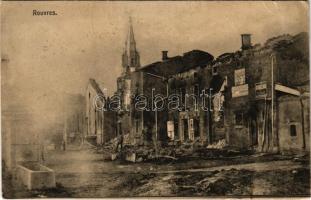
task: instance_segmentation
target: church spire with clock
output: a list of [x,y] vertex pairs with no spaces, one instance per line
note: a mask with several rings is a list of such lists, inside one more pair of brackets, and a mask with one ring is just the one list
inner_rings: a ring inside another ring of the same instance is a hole
[[130,71],[131,73],[140,67],[140,57],[138,52],[136,48],[136,43],[135,41],[133,27],[131,18],[129,18],[129,28],[126,40],[125,45],[124,51],[122,55],[122,61],[123,73],[126,74]]

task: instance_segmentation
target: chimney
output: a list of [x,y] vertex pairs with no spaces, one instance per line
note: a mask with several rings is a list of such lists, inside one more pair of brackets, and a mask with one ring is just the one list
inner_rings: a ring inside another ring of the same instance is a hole
[[250,49],[252,47],[251,40],[251,34],[241,34],[242,45],[241,49],[244,50]]
[[168,51],[162,51],[162,59],[163,61],[168,59]]

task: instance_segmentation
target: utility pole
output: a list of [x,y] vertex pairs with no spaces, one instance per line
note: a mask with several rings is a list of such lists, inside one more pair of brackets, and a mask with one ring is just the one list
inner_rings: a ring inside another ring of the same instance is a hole
[[[146,74],[160,79],[163,81],[166,81],[166,93],[167,97],[165,98],[168,98],[168,81],[166,77],[161,76],[147,72]],[[157,109],[155,109],[155,137],[157,141],[158,138],[158,129],[157,114]],[[154,91],[155,89],[153,88],[152,90]]]
[[305,151],[306,145],[305,132],[304,117],[304,112],[303,97],[303,93],[304,92],[300,91],[299,102],[300,100],[301,110],[301,116],[302,132],[303,146],[302,146]]
[[[157,110],[157,106],[155,106],[155,139],[154,144],[155,146],[156,156],[158,156],[158,151],[157,147],[158,141],[158,119],[156,118],[158,118],[157,114],[158,116]],[[166,93],[167,97],[165,98],[168,98],[168,79],[165,77],[154,74],[147,72],[144,74],[163,80],[161,81],[166,81]],[[152,89],[152,93],[153,93],[155,89],[153,87]],[[154,106],[153,104],[152,106]],[[153,100],[152,101],[153,103]]]
[[63,139],[63,150],[66,151],[67,143],[67,119],[65,119],[64,122]]
[[[157,114],[157,109],[156,102],[154,102],[152,101],[154,105],[151,105],[155,107],[155,111],[154,109],[155,113],[155,139],[157,142],[158,136],[158,122],[157,117],[158,119]],[[153,87],[152,90],[152,94],[153,94],[155,90]]]
[[[277,145],[277,151],[279,151],[279,141],[278,132],[275,133],[278,134],[274,136],[275,132],[274,134],[274,109],[275,89],[275,81],[274,72],[276,57],[275,53],[271,54],[271,129],[272,143],[272,147],[274,144],[273,139],[276,139]],[[268,143],[269,145],[269,142]],[[268,148],[269,150],[269,147]]]
[[[141,72],[139,72],[140,78],[141,87],[140,90],[141,94],[143,94],[143,90],[144,86],[143,83],[144,85],[143,79],[144,81],[143,77],[143,73]],[[144,130],[144,110],[142,110],[141,113],[142,122],[141,125],[141,130]]]
[[274,112],[273,114],[274,108],[273,110],[274,106],[274,55],[272,55],[271,60],[272,58],[271,63],[271,93],[272,91],[271,96],[271,126],[272,130],[271,133],[273,139],[274,133]]
[[158,139],[158,126],[157,117],[158,119],[157,114],[157,108],[155,111],[155,125],[156,123],[155,130],[155,135],[156,133],[155,137],[157,141]]

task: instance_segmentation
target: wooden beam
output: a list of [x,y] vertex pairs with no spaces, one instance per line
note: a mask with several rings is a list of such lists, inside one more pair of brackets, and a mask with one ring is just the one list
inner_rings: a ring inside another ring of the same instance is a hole
[[300,92],[298,90],[285,86],[279,84],[275,84],[275,90],[290,94],[297,96],[300,96]]

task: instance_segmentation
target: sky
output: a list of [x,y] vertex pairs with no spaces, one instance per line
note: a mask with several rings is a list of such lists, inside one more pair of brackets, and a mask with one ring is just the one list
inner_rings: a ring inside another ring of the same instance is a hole
[[[2,2],[1,25],[1,38],[2,56],[6,57],[9,61],[6,67],[8,79],[14,87],[28,104],[39,106],[38,99],[40,99],[41,108],[52,105],[55,97],[60,96],[64,93],[79,93],[84,94],[89,78],[94,78],[102,85],[108,89],[108,93],[112,94],[116,87],[116,79],[121,73],[121,58],[127,33],[129,15],[132,19],[137,47],[143,65],[161,60],[161,50],[168,50],[169,56],[181,55],[185,52],[195,49],[206,51],[216,56],[226,52],[236,51],[241,47],[240,34],[245,33],[252,33],[252,43],[262,43],[271,37],[283,34],[296,34],[303,31],[308,32],[308,2],[271,2],[267,1],[259,2],[238,1],[230,2],[175,1],[163,2],[159,1],[155,2],[148,1],[144,2],[102,2],[70,1],[48,2],[6,2]],[[56,11],[57,16],[32,16],[33,10],[45,11],[52,10]]]

